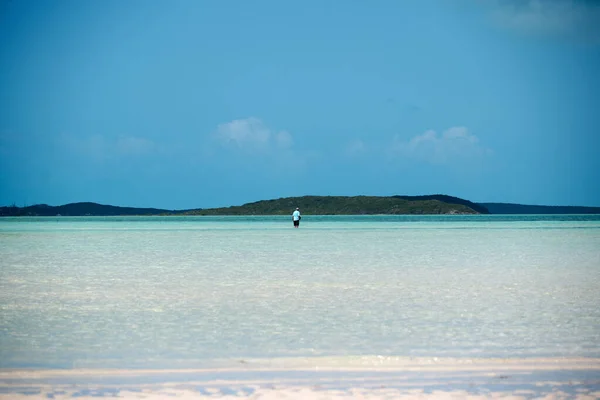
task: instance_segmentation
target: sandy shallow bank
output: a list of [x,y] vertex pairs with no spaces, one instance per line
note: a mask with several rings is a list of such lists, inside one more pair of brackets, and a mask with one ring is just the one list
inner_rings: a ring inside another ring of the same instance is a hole
[[246,398],[270,400],[275,399],[485,399],[493,398],[512,399],[600,399],[600,359],[586,358],[484,359],[412,358],[371,356],[348,358],[267,359],[224,361],[222,367],[198,369],[136,369],[0,370],[0,399],[95,399],[102,397],[129,399],[235,399]]

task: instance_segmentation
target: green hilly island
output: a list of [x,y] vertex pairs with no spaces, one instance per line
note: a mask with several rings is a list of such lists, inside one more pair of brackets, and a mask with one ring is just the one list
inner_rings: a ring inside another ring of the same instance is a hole
[[222,216],[229,215],[289,215],[296,207],[300,208],[303,215],[370,215],[379,214],[414,215],[457,214],[600,214],[600,207],[552,206],[537,206],[503,203],[476,203],[456,197],[444,195],[408,196],[312,196],[290,197],[253,202],[237,206],[214,208],[203,208],[184,210],[173,210],[153,208],[122,207],[88,202],[73,203],[57,206],[42,204],[23,207],[13,206],[0,207],[0,216],[129,216],[178,215]]
[[184,213],[190,215],[288,215],[298,206],[304,215],[352,215],[387,214],[471,214],[488,213],[487,209],[465,200],[449,196],[439,195],[432,196],[390,196],[386,197],[372,196],[312,196],[292,197],[260,201],[233,207],[191,210]]

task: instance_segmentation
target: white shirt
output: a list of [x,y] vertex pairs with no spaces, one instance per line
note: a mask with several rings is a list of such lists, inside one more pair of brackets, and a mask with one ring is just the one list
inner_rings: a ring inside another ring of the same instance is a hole
[[295,210],[292,215],[293,217],[293,221],[298,221],[300,218],[300,212],[297,210]]

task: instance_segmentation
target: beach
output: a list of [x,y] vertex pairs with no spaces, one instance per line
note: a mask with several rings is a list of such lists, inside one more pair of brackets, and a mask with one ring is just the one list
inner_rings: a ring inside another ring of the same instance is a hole
[[283,360],[248,360],[243,367],[212,369],[149,370],[88,369],[74,370],[20,370],[0,373],[0,398],[15,399],[48,398],[58,399],[112,397],[128,399],[160,399],[164,398],[195,399],[217,398],[222,399],[252,398],[257,399],[325,399],[330,398],[397,399],[486,399],[490,398],[513,399],[596,399],[600,396],[600,360],[584,358],[566,359],[533,359],[529,360],[509,359],[405,359],[390,357],[359,357],[354,360],[329,359]]
[[210,398],[501,398],[524,399],[600,398],[600,246],[600,216],[312,217],[304,216],[300,229],[293,229],[287,217],[6,218],[0,221],[0,329],[0,398]]

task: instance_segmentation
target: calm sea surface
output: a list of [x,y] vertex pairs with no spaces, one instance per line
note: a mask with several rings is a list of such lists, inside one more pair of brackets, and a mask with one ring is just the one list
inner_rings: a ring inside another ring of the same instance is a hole
[[430,216],[303,217],[300,229],[292,229],[291,217],[264,217],[0,218],[0,367],[134,367],[202,367],[254,358],[338,356],[512,357],[579,356],[600,357],[600,216]]

